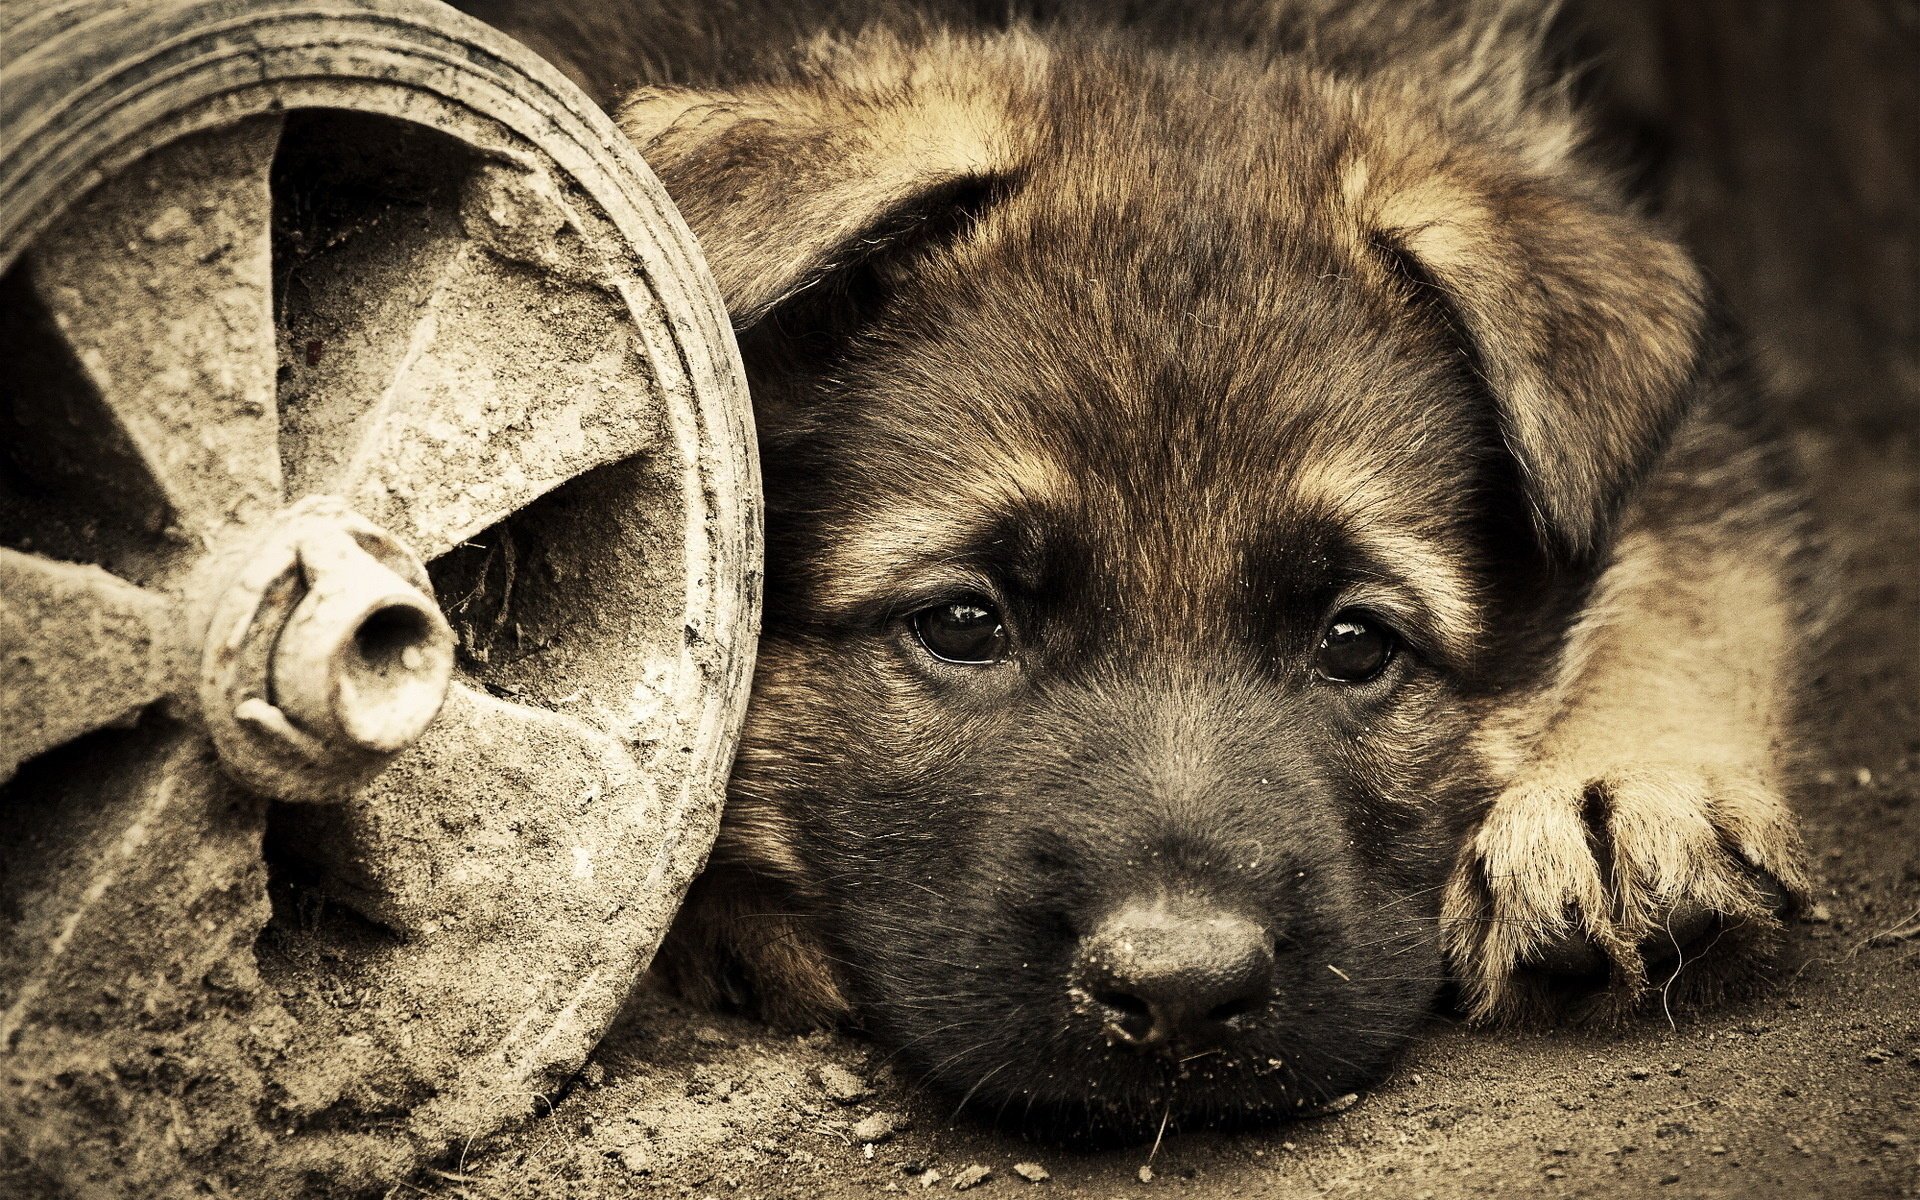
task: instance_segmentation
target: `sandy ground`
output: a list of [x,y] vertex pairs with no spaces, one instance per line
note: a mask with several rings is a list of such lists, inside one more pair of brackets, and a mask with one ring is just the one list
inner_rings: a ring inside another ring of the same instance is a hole
[[394,1194],[428,1194],[448,1200],[542,1200],[549,1197],[842,1197],[895,1193],[1083,1197],[1473,1196],[1920,1197],[1920,842],[1920,423],[1897,407],[1875,416],[1816,416],[1798,434],[1847,564],[1848,608],[1828,670],[1835,705],[1820,734],[1824,769],[1802,805],[1822,877],[1821,903],[1794,932],[1774,995],[1738,1007],[1652,1019],[1619,1036],[1471,1031],[1441,1016],[1387,1083],[1343,1114],[1250,1135],[1170,1135],[1150,1160],[1148,1148],[1087,1155],[997,1132],[891,1076],[879,1051],[854,1037],[822,1034],[796,1039],[738,1019],[688,1012],[657,996],[640,997],[567,1095],[516,1130],[469,1144],[455,1160]]

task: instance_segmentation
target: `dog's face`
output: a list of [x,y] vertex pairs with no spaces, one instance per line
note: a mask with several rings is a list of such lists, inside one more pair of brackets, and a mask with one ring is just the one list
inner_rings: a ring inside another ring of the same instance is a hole
[[[1192,69],[1061,61],[1018,43],[872,48],[806,89],[723,98],[653,92],[625,113],[703,239],[738,315],[760,406],[769,508],[768,612],[754,703],[717,863],[774,880],[804,921],[727,932],[767,986],[838,991],[909,1066],[986,1106],[1071,1131],[1137,1136],[1164,1120],[1295,1113],[1375,1080],[1441,988],[1437,890],[1494,772],[1509,701],[1541,686],[1609,513],[1673,419],[1692,347],[1693,280],[1668,246],[1471,143],[1427,143],[1450,132],[1435,113],[1319,75],[1230,65],[1202,86]],[[755,184],[787,163],[824,179]],[[795,939],[770,955],[751,946],[765,935]]]
[[[1369,1078],[1431,1000],[1440,971],[1431,922],[1453,819],[1475,795],[1473,765],[1463,755],[1482,569],[1476,495],[1487,488],[1497,434],[1474,419],[1453,359],[1417,318],[1334,281],[1342,267],[1323,246],[1254,274],[1126,237],[1094,254],[1074,230],[1046,227],[1016,201],[983,215],[964,252],[938,256],[904,279],[874,331],[885,347],[856,353],[837,367],[844,390],[799,443],[778,443],[765,457],[776,516],[767,643],[757,732],[738,785],[781,795],[797,856],[820,881],[831,943],[847,964],[858,1011],[942,1080],[997,1098],[1096,1099],[1100,1121],[1154,1121],[1177,1056],[1190,1102],[1212,1108],[1289,1107],[1337,1096]],[[1206,925],[1234,924],[1240,943],[1145,970],[1220,975],[1186,999],[1181,980],[1129,979],[1100,939],[1201,938]],[[1086,269],[1142,284],[1111,313],[1058,285]],[[1282,232],[1287,222],[1251,214],[1232,242]],[[1184,1002],[1202,1010],[1181,1023],[1150,1008]],[[1135,226],[1165,233],[1177,201]]]

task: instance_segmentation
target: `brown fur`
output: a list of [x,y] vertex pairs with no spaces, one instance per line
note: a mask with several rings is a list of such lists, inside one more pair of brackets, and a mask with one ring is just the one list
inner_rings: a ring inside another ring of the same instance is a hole
[[[691,993],[748,997],[782,1021],[866,1018],[886,1038],[942,1047],[932,1013],[1002,1032],[922,1068],[946,1083],[1070,1104],[1030,1063],[1047,1055],[1051,985],[1023,974],[1054,949],[1022,922],[1045,909],[1071,924],[1122,886],[1204,889],[1287,910],[1301,940],[1345,956],[1369,987],[1316,1000],[1326,975],[1302,976],[1291,1003],[1409,1029],[1433,991],[1417,964],[1444,955],[1476,1019],[1539,1014],[1566,988],[1543,973],[1569,945],[1596,947],[1605,965],[1598,1011],[1710,993],[1751,973],[1809,879],[1787,807],[1791,692],[1807,622],[1793,587],[1805,534],[1737,348],[1694,266],[1582,155],[1583,129],[1539,51],[1546,18],[1526,3],[1295,2],[1135,7],[1118,30],[1066,3],[981,25],[830,4],[813,40],[744,51],[736,74],[711,49],[753,5],[720,5],[680,58],[605,55],[646,82],[617,112],[703,243],[740,330],[760,416],[769,492],[769,603],[762,663],[720,842],[661,961]],[[1001,598],[1020,653],[998,667],[958,672],[917,659],[906,615],[957,593]],[[1335,606],[1379,614],[1408,645],[1380,694],[1317,687],[1298,652]],[[1190,1104],[1261,1113],[1336,1085],[1340,1070],[1268,1083],[1230,1056]],[[1122,1096],[1088,1121],[1133,1129],[1136,1063],[1074,1042]],[[1367,1040],[1329,1015],[1329,1032],[1295,1031],[1303,1059]],[[547,41],[610,18],[593,9],[532,30]],[[1671,929],[1679,913],[1708,932],[1699,946]],[[1661,939],[1679,942],[1679,967],[1659,967]]]
[[[1566,937],[1590,940],[1606,953],[1611,985],[1594,1011],[1616,1016],[1647,1000],[1670,1006],[1751,983],[1778,939],[1780,899],[1762,887],[1777,882],[1791,908],[1807,901],[1813,881],[1786,798],[1799,765],[1792,700],[1817,623],[1796,586],[1816,545],[1777,462],[1704,423],[1689,427],[1624,522],[1599,586],[1572,630],[1549,685],[1486,726],[1487,753],[1511,780],[1462,854],[1442,911],[1450,953],[1475,1018],[1541,1019],[1553,1011],[1551,981],[1523,969],[1531,954]],[[1693,903],[1728,918],[1713,943],[1649,972],[1645,951],[1674,949],[1665,930],[1673,912]]]

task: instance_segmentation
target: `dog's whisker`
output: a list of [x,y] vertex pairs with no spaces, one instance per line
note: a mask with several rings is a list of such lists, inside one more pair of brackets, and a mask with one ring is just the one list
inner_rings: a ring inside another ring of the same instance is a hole
[[1011,1064],[1011,1059],[1000,1064],[978,1078],[962,1097],[948,1118],[949,1123],[957,1118],[965,1109],[974,1096],[983,1087]]
[[1162,1143],[1172,1111],[1177,1081],[1170,1079],[1167,1084],[1167,1090],[1160,1124],[1147,1157],[1147,1164],[1149,1168],[1155,1159]]

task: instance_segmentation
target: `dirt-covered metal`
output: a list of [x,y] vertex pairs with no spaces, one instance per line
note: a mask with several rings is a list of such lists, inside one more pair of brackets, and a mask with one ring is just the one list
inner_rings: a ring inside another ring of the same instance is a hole
[[430,0],[71,0],[56,5],[0,0],[0,642],[0,1155],[79,1195],[329,1195],[386,1185],[448,1146],[530,1111],[577,1068],[645,966],[710,844],[750,677],[758,614],[759,512],[749,413],[727,320],[693,242],[661,190],[608,120],[557,74],[500,36]]

